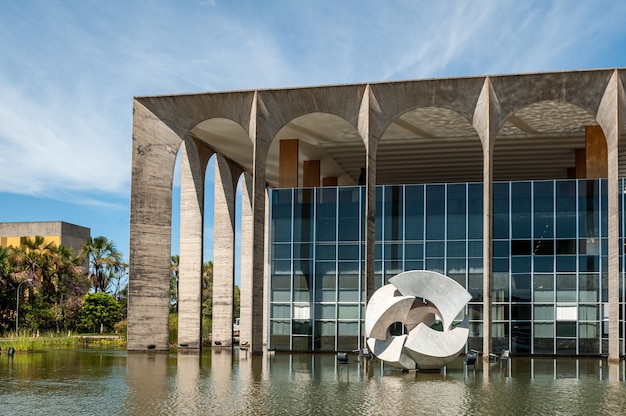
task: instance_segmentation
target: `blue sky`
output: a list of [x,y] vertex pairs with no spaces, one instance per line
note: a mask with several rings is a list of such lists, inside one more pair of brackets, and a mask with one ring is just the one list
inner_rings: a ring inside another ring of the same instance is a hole
[[[130,175],[133,96],[444,77],[615,67],[626,67],[626,2],[609,0],[514,1],[322,0],[315,1],[157,0],[144,1],[112,0],[78,0],[72,1],[0,0],[0,213],[0,221],[66,221],[91,228],[92,236],[106,235],[128,256]],[[212,234],[211,191],[208,203],[207,234]],[[212,244],[207,240],[206,259],[212,258]],[[178,252],[175,235],[172,252]]]

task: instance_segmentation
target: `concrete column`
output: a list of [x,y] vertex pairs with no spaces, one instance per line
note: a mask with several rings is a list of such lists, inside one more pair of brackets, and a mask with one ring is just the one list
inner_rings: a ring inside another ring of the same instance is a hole
[[299,139],[289,139],[287,140],[281,140],[279,144],[279,187],[298,187],[299,153]]
[[374,96],[369,84],[363,95],[359,112],[358,130],[365,143],[366,151],[366,194],[365,209],[366,213],[365,242],[365,301],[366,306],[375,290],[375,269],[374,265],[375,249],[375,228],[376,186],[376,154],[379,141],[379,138],[373,137],[370,131],[370,100]]
[[183,143],[181,150],[181,184],[180,207],[180,235],[178,301],[178,346],[186,346],[191,349],[201,349],[202,344],[201,335],[202,280],[203,244],[204,190],[204,181],[206,161],[201,161],[194,139],[187,137]]
[[248,174],[244,172],[241,182],[241,240],[240,263],[240,342],[250,342],[252,335],[252,285],[253,265],[252,261],[253,255],[253,224],[252,201],[252,177]]
[[231,346],[233,337],[234,262],[234,237],[235,203],[232,173],[229,165],[224,157],[217,155],[215,167],[214,218],[214,252],[213,275],[213,294],[212,341],[214,345],[218,340],[222,346]]
[[252,322],[251,350],[252,354],[262,354],[264,336],[263,332],[265,323],[264,308],[264,295],[265,269],[266,255],[265,251],[266,231],[266,163],[267,151],[269,140],[261,140],[257,139],[255,145],[255,149],[252,203],[253,224],[252,253],[252,294],[251,298]]
[[608,351],[608,361],[612,363],[618,363],[620,359],[619,342],[619,283],[620,279],[619,264],[619,198],[620,194],[619,190],[618,171],[619,163],[618,159],[620,134],[626,119],[626,95],[617,69],[613,74],[600,103],[597,119],[606,138],[608,175],[608,287],[609,330]]
[[498,119],[500,115],[494,105],[497,101],[489,78],[486,78],[478,100],[474,114],[473,125],[481,140],[483,152],[483,360],[487,360],[492,348],[492,293],[493,271],[492,263],[493,255],[492,243],[493,239],[493,151],[497,134]]
[[132,173],[130,211],[129,295],[127,349],[131,351],[144,351],[150,349],[161,351],[169,351],[169,280],[171,247],[172,185],[175,160],[182,139],[136,99],[134,103],[132,156]]

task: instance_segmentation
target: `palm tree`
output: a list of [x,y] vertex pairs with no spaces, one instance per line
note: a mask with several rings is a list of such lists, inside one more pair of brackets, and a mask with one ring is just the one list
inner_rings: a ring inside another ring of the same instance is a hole
[[80,257],[89,263],[89,277],[96,292],[101,291],[106,293],[108,286],[110,273],[119,273],[124,264],[122,257],[122,253],[118,251],[113,241],[109,241],[105,236],[100,236],[93,238],[89,237],[81,247],[80,253]]

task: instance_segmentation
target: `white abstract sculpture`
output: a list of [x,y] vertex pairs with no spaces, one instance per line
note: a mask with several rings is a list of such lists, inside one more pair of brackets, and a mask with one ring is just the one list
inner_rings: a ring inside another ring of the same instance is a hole
[[[469,328],[467,314],[461,323],[452,329],[453,320],[464,308],[471,296],[461,285],[444,275],[430,271],[408,271],[392,277],[387,285],[383,286],[374,293],[368,303],[365,316],[365,328],[368,346],[373,355],[391,365],[406,369],[441,369],[457,357],[464,348],[469,334]],[[390,326],[398,321],[406,327],[406,334],[394,335],[389,330]],[[439,319],[443,326],[443,332],[430,328]]]

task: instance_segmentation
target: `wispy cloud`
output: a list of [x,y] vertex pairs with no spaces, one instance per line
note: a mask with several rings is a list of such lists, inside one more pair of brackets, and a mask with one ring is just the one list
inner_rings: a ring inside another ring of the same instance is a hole
[[147,3],[122,1],[53,3],[37,0],[4,3],[0,15],[0,119],[0,192],[53,196],[75,194],[128,196],[131,152],[132,96],[354,82],[616,66],[626,66],[624,19],[626,6],[623,2],[517,1],[345,1],[291,2],[278,0],[230,2],[203,0],[181,3],[165,0]]

